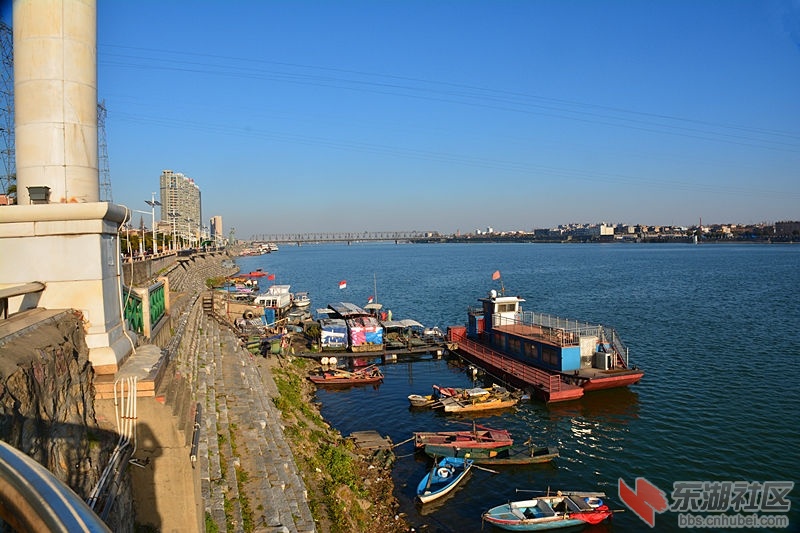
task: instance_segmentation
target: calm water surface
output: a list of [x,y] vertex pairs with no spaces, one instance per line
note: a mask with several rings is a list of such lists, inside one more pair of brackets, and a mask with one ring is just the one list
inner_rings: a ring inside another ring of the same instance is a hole
[[[490,278],[499,269],[507,292],[525,297],[524,308],[614,326],[629,348],[632,362],[646,370],[643,382],[628,389],[591,393],[578,401],[548,406],[535,401],[486,417],[462,418],[408,409],[408,393],[429,393],[433,384],[464,386],[473,384],[463,371],[445,361],[425,358],[383,366],[386,378],[381,386],[317,392],[324,417],[344,435],[361,430],[376,430],[399,443],[416,432],[467,428],[472,422],[509,429],[517,439],[559,445],[561,457],[551,464],[498,468],[498,475],[475,469],[453,495],[420,509],[414,503],[414,488],[426,471],[425,458],[413,454],[413,444],[399,446],[393,474],[398,498],[411,523],[434,532],[481,532],[481,512],[493,506],[530,495],[516,490],[604,490],[613,509],[625,509],[616,492],[619,477],[632,486],[636,477],[644,477],[670,496],[674,481],[800,480],[800,433],[797,414],[800,407],[800,245],[649,245],[469,244],[423,245],[363,244],[353,245],[282,246],[276,254],[236,259],[243,272],[261,268],[276,274],[275,283],[290,284],[293,291],[309,291],[313,310],[335,300],[364,304],[377,287],[377,300],[392,310],[395,318],[413,318],[430,327],[466,323],[466,309],[500,283]],[[650,529],[631,511],[616,514],[611,524],[594,527],[585,531],[642,531]],[[657,515],[655,531],[678,531],[676,512]],[[793,489],[790,531],[800,531],[800,489]],[[347,280],[347,289],[337,289],[341,279]]]

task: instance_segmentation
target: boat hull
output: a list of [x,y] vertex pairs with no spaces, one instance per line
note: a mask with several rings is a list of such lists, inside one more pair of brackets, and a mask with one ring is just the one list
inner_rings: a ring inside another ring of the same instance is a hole
[[442,497],[449,493],[462,481],[469,471],[473,464],[471,460],[451,457],[446,457],[435,463],[433,468],[423,478],[419,483],[417,489],[417,498],[422,504],[427,503]]
[[423,448],[428,444],[437,445],[454,446],[463,449],[495,449],[513,446],[513,440],[507,430],[488,430],[441,432],[417,432],[414,434],[415,444],[417,448]]
[[425,445],[425,453],[433,457],[451,456],[472,459],[475,464],[498,465],[518,465],[544,463],[552,461],[559,456],[558,448],[554,446],[536,446],[520,448],[508,447],[493,449],[465,449],[452,446]]
[[579,495],[584,493],[558,493],[557,495],[541,497],[535,499],[510,502],[493,508],[483,514],[484,521],[491,523],[501,528],[513,531],[540,531],[575,527],[580,528],[588,524],[598,524],[612,516],[612,511],[597,497],[586,497]]
[[446,404],[443,408],[445,412],[450,413],[480,412],[485,411],[509,408],[515,406],[519,400],[515,398],[514,399],[500,400],[479,400],[471,402],[469,401],[460,401],[450,404]]

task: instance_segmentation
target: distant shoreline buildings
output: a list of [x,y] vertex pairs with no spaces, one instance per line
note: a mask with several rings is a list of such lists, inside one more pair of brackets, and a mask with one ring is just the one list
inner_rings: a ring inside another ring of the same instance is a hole
[[780,221],[772,224],[765,223],[748,225],[740,224],[714,224],[693,226],[609,224],[605,223],[591,224],[580,224],[576,223],[560,225],[555,228],[533,229],[535,230],[496,231],[490,227],[485,230],[476,230],[472,233],[462,234],[458,232],[452,235],[428,234],[429,239],[442,238],[459,241],[528,240],[548,242],[552,241],[599,242],[683,241],[695,239],[709,241],[753,241],[800,242],[800,221]]

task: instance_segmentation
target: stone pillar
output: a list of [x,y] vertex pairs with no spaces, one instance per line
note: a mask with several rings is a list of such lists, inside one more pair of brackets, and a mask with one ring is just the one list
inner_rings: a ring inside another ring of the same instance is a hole
[[99,195],[97,132],[96,0],[13,0],[14,77],[15,99],[15,133],[17,165],[18,205],[31,204],[30,187],[49,187],[49,200],[34,198],[33,202],[64,203],[98,202]]
[[[0,287],[36,281],[46,284],[36,306],[54,309],[76,309],[82,312],[90,361],[98,374],[115,373],[135,344],[134,334],[126,331],[122,317],[120,256],[118,231],[129,212],[125,207],[99,201],[99,178],[97,161],[96,0],[13,0],[16,154],[18,205],[0,207]],[[9,300],[9,313],[21,311],[24,303],[16,301],[16,309]],[[31,196],[32,189],[39,193],[46,187],[50,197]]]

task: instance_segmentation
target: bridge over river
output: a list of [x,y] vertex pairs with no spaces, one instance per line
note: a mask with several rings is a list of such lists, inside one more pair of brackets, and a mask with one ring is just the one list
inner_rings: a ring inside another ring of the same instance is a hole
[[292,233],[262,234],[251,236],[251,241],[281,244],[328,243],[337,242],[344,242],[349,243],[371,241],[392,241],[396,243],[403,242],[420,242],[440,239],[441,237],[438,232],[407,231],[392,231],[366,232],[326,232]]

